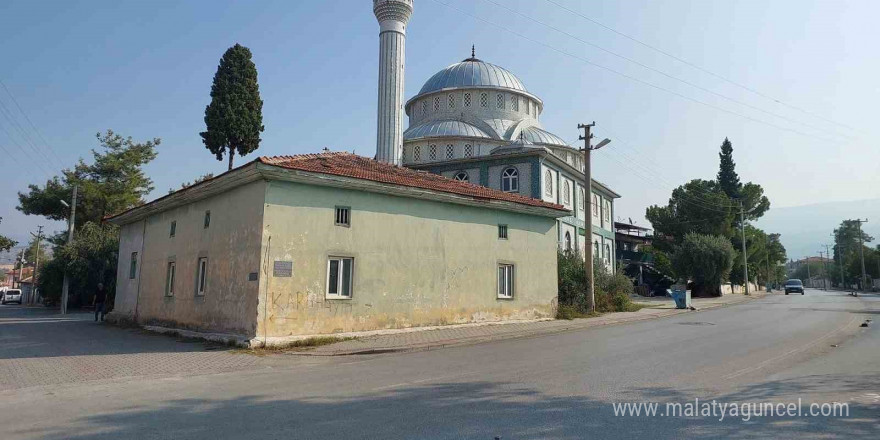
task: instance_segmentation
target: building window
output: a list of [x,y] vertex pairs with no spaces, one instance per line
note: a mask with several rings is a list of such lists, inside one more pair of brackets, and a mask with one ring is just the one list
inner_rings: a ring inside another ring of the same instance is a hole
[[427,115],[428,111],[428,104],[427,100],[423,100],[421,103],[421,110],[422,116],[423,116]]
[[480,96],[480,103],[481,107],[486,108],[488,107],[488,97],[487,93],[481,93]]
[[584,211],[585,197],[585,191],[583,188],[579,188],[578,201],[578,210],[582,212]]
[[548,170],[545,173],[545,195],[551,197],[552,197],[553,193],[552,171]]
[[174,286],[176,266],[176,262],[168,262],[166,274],[166,283],[165,296],[173,296],[174,292]]
[[466,107],[470,107],[471,103],[471,95],[468,91],[467,93],[464,93],[464,106]]
[[526,114],[529,115],[531,114],[531,107],[532,105],[531,101],[527,100],[526,101]]
[[413,161],[417,162],[421,160],[421,149],[419,145],[417,145],[413,147]]
[[455,107],[455,95],[453,94],[448,94],[448,105],[449,109],[454,109]]
[[206,288],[207,266],[208,261],[207,257],[202,257],[198,259],[198,266],[197,283],[196,296],[204,296]]
[[343,207],[337,206],[335,209],[335,225],[350,227],[350,207]]
[[512,299],[514,295],[514,265],[508,264],[498,264],[498,298]]
[[170,225],[170,237],[175,237],[176,233],[176,221],[172,221]]
[[499,224],[498,227],[498,238],[501,239],[508,239],[508,225],[503,224]]
[[518,184],[518,171],[514,168],[507,168],[502,172],[501,179],[501,185],[502,191],[509,192],[518,192],[519,185]]
[[472,157],[473,155],[473,148],[472,144],[465,144],[464,149],[464,157]]
[[516,112],[520,111],[519,110],[519,97],[515,95],[511,95],[511,100],[510,98],[511,104],[511,109]]
[[138,253],[136,252],[132,252],[131,254],[129,279],[135,279],[137,274],[137,259]]
[[564,240],[564,250],[567,252],[571,252],[572,248],[572,240],[570,232],[566,231],[565,233]]
[[453,179],[459,181],[467,182],[469,181],[469,177],[466,171],[461,171],[454,175]]
[[605,264],[609,264],[610,263],[611,249],[610,245],[605,243],[604,248],[604,253],[603,257]]
[[606,201],[605,200],[603,206],[604,212],[605,223],[610,223],[611,219],[611,209],[610,202]]
[[205,212],[203,224],[203,228],[206,229],[210,227],[211,214],[210,210],[209,210]]
[[454,148],[452,144],[448,144],[446,147],[446,159],[453,159],[454,157]]
[[436,145],[430,145],[429,148],[429,160],[433,160],[432,161],[437,159],[437,149]]
[[593,194],[592,197],[592,213],[593,217],[599,217],[599,199],[597,195]]
[[435,112],[440,110],[440,96],[435,96],[434,99],[433,108]]
[[350,299],[352,294],[353,258],[339,257],[329,257],[328,262],[327,291],[327,298]]
[[563,184],[563,200],[564,204],[570,204],[571,202],[571,194],[570,185],[568,181],[566,180]]
[[505,108],[505,104],[504,95],[499,93],[496,98],[496,104],[498,109],[503,109]]

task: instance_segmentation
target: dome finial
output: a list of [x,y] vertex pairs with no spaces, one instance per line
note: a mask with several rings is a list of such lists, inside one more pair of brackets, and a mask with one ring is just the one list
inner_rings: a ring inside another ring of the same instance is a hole
[[475,45],[472,44],[472,50],[471,57],[474,58],[475,58]]

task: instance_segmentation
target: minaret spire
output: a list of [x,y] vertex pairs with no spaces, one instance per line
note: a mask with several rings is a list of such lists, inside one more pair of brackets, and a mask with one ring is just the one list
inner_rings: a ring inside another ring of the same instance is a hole
[[475,45],[472,44],[472,49],[471,58],[475,58]]
[[403,148],[402,122],[404,95],[404,77],[406,26],[413,12],[413,0],[373,0],[373,11],[380,25],[379,80],[378,86],[377,131],[376,160],[396,165],[401,165]]

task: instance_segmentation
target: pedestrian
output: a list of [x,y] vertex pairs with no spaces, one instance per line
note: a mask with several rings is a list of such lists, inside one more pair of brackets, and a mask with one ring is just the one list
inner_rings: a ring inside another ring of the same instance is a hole
[[100,321],[103,322],[104,318],[106,295],[104,288],[103,283],[98,283],[97,288],[93,300],[93,304],[95,307],[95,322],[98,322],[99,314],[100,312]]

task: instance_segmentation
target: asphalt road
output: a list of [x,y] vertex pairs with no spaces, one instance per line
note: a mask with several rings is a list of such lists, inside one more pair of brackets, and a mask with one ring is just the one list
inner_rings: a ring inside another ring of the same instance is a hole
[[[143,377],[15,389],[0,392],[0,439],[291,439],[366,439],[425,438],[459,439],[630,438],[637,439],[722,438],[877,438],[880,433],[880,321],[867,328],[858,327],[866,319],[880,317],[880,296],[868,295],[857,298],[838,293],[808,290],[806,295],[776,295],[744,304],[655,320],[545,336],[420,352],[318,359],[287,355],[274,357],[270,364],[249,370],[211,374]],[[805,413],[811,403],[848,402],[848,417],[760,417],[697,415],[689,417],[655,416],[615,416],[613,402],[657,402],[686,404],[697,399],[703,403],[800,403]],[[0,321],[0,342],[5,327]],[[11,354],[0,350],[0,359]]]

